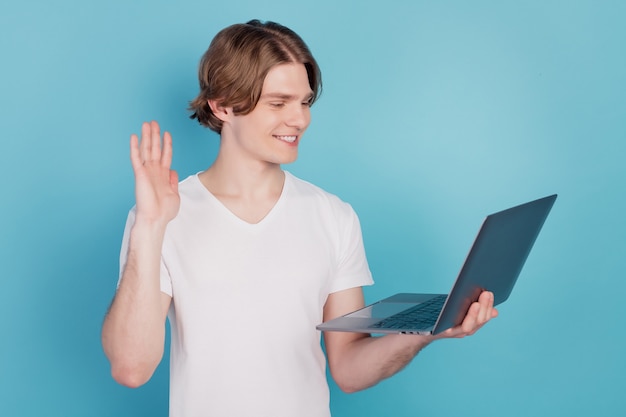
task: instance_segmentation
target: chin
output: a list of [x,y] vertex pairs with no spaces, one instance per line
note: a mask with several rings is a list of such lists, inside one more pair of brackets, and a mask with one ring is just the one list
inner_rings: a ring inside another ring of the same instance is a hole
[[291,155],[277,155],[277,160],[280,165],[294,163],[297,159],[298,155],[299,154],[295,153]]
[[292,158],[288,159],[285,159],[278,164],[282,165],[287,165],[293,163],[298,159],[296,158]]

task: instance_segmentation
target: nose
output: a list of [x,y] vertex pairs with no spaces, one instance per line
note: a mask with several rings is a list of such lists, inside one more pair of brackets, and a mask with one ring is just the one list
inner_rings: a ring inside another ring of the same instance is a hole
[[310,113],[310,106],[301,104],[297,103],[299,104],[295,104],[289,113],[286,123],[288,126],[296,128],[300,131],[304,130],[308,127],[311,118]]

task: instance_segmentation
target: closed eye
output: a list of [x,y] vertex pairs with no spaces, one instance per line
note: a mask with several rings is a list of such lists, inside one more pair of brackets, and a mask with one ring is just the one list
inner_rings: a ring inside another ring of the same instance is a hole
[[[271,92],[262,95],[260,99],[268,104],[272,108],[279,109],[285,107],[289,103],[296,101],[298,98],[296,95],[280,93],[281,92]],[[302,106],[311,107],[313,100],[313,95],[312,93],[305,96],[300,96],[300,100],[304,99],[301,103]]]

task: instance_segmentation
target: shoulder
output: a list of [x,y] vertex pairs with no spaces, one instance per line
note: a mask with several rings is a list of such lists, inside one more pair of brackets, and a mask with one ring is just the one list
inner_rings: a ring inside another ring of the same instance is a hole
[[196,223],[199,218],[203,218],[209,211],[214,209],[216,205],[213,201],[214,198],[202,184],[197,174],[193,174],[180,181],[178,186],[178,190],[180,198],[180,207],[177,215],[170,223],[170,225],[175,225],[187,222]]
[[329,215],[343,219],[356,217],[353,207],[336,195],[331,193],[312,183],[299,178],[285,170],[285,182],[287,187],[289,187],[289,195],[290,199],[295,200],[307,206],[307,208],[314,208]]
[[197,202],[206,201],[208,192],[202,184],[199,179],[198,174],[192,174],[187,177],[179,182],[178,189],[181,200],[181,206],[187,204]]
[[201,184],[197,173],[189,176],[179,182],[179,192],[184,193],[191,193],[196,192]]
[[290,193],[299,197],[306,197],[318,199],[322,201],[326,201],[330,204],[341,206],[349,206],[349,204],[336,195],[331,193],[312,183],[297,177],[285,170],[286,183],[290,188]]

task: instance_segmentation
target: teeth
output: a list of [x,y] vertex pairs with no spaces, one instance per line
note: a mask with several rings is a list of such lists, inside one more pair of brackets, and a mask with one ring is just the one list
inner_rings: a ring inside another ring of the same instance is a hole
[[287,142],[292,143],[297,139],[297,136],[296,136],[277,135],[275,137],[280,140]]

